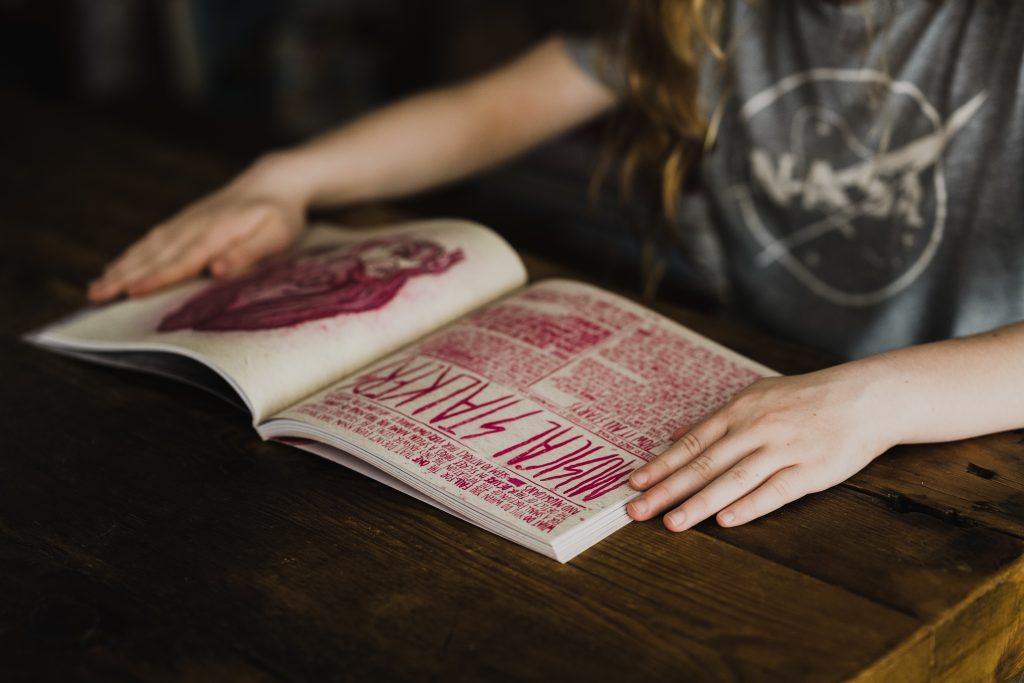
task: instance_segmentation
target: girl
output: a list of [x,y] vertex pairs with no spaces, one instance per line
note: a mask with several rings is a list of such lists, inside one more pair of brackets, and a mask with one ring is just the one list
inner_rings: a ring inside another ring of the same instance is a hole
[[770,330],[843,355],[851,361],[819,372],[760,380],[700,424],[680,426],[674,446],[634,474],[630,484],[645,492],[628,510],[639,521],[661,514],[669,530],[682,531],[713,515],[725,527],[745,523],[804,495],[840,483],[895,444],[954,440],[1024,425],[1024,216],[1024,2],[916,0],[837,3],[818,0],[748,3],[738,0],[633,0],[612,38],[598,45],[551,38],[516,61],[471,82],[405,100],[301,146],[263,157],[229,185],[158,226],[111,265],[88,289],[92,301],[143,295],[207,269],[218,277],[232,275],[296,240],[309,208],[413,193],[491,166],[618,106],[625,112],[625,177],[647,163],[660,168],[664,203],[671,213],[686,169],[700,156],[701,182],[717,250],[712,256],[728,276],[730,309]]

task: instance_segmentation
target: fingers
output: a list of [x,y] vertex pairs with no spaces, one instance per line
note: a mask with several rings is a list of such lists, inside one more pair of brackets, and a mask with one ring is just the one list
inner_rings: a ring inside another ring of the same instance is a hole
[[129,295],[136,296],[146,294],[172,283],[197,275],[215,258],[236,243],[246,238],[258,225],[256,215],[243,215],[231,220],[225,218],[211,223],[206,229],[194,232],[190,241],[183,240],[173,249],[168,249],[164,254],[150,262],[144,270],[137,272],[130,278],[126,288]]
[[814,488],[801,484],[801,479],[807,478],[807,472],[801,472],[800,466],[791,466],[778,471],[757,488],[721,511],[718,516],[719,523],[723,526],[736,526],[746,523],[771,512],[801,497]]
[[95,301],[111,299],[127,291],[128,286],[147,273],[169,254],[177,253],[183,243],[187,243],[192,237],[191,231],[176,229],[172,226],[160,226],[149,233],[106,267],[101,277],[94,281],[89,288],[89,297]]
[[688,529],[726,507],[762,485],[780,469],[780,462],[778,458],[773,458],[762,451],[758,451],[741,460],[673,510],[666,514],[664,520],[665,526],[671,531],[682,531]]
[[97,301],[110,299],[122,293],[130,275],[135,272],[142,266],[155,258],[163,251],[171,247],[171,232],[166,226],[158,226],[105,267],[102,275],[90,284],[88,292],[90,300]]
[[218,277],[234,276],[262,258],[285,248],[289,242],[288,234],[277,226],[262,223],[244,239],[237,240],[224,249],[213,258],[210,263],[211,272]]
[[630,483],[634,488],[642,490],[656,484],[687,463],[695,459],[710,446],[721,439],[726,435],[728,426],[726,419],[720,414],[716,414],[679,436],[679,429],[672,437],[678,439],[663,453],[634,472],[630,479]]
[[210,266],[215,275],[229,275],[240,271],[264,255],[285,248],[298,229],[290,230],[285,213],[263,204],[225,213],[200,216],[188,213],[165,226],[160,226],[127,251],[107,268],[102,277],[91,284],[88,291],[89,298],[97,302],[111,299],[123,293],[133,296],[143,295],[200,273],[205,267]]
[[695,425],[690,424],[688,425],[682,425],[673,431],[670,438],[674,441],[680,438],[687,432],[694,428]]
[[150,263],[144,268],[128,277],[125,289],[130,296],[141,296],[173,283],[198,274],[203,270],[218,245],[208,240],[198,239]]
[[196,240],[195,231],[177,233],[173,239],[147,245],[132,257],[125,257],[123,262],[112,270],[112,275],[116,277],[121,290],[132,296],[146,291],[137,291],[140,283],[157,273],[168,264],[180,259],[182,255]]
[[643,495],[631,502],[627,510],[633,519],[646,520],[700,491],[717,479],[735,463],[749,455],[759,444],[748,433],[740,436],[726,437],[719,440],[685,464],[647,490]]

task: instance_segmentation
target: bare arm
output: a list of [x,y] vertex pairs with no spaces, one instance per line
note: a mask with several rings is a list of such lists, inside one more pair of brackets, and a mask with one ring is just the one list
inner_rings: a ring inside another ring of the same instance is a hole
[[460,178],[508,159],[609,109],[615,103],[613,94],[578,67],[568,55],[560,38],[552,38],[505,66],[467,83],[416,96],[375,112],[291,150],[268,154],[221,190],[188,207],[153,230],[111,264],[89,288],[89,299],[103,302],[121,294],[142,295],[194,275],[208,267],[217,276],[237,273],[259,258],[287,246],[300,234],[308,208],[405,195]]
[[510,158],[605,111],[615,102],[610,92],[578,69],[567,54],[560,39],[549,40],[510,64],[468,83],[414,97],[382,110],[321,137],[292,152],[288,162],[305,170],[312,205],[400,196],[460,178]]

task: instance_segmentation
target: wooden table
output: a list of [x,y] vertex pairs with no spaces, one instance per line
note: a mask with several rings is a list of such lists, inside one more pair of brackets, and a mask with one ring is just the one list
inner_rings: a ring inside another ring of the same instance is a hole
[[[723,530],[709,523],[673,536],[655,522],[632,524],[565,566],[543,558],[336,465],[281,445],[261,443],[250,428],[248,416],[204,393],[160,379],[78,363],[25,346],[16,336],[80,306],[83,283],[142,229],[228,178],[240,166],[7,96],[0,99],[0,248],[2,423],[5,444],[0,459],[0,680],[541,680],[658,680],[906,681],[1019,680],[1024,666],[1024,436],[1014,432],[954,444],[896,449],[848,482],[741,528]],[[796,349],[668,307],[682,321],[769,365],[790,373],[821,362]],[[534,273],[550,267],[531,260]]]

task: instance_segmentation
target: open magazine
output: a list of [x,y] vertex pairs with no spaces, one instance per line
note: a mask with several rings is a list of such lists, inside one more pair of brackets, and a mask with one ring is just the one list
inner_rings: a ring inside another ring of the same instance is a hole
[[48,349],[98,362],[162,374],[197,385],[247,406],[260,437],[285,442],[339,462],[521,545],[564,562],[629,523],[624,505],[637,494],[626,483],[633,471],[666,448],[675,427],[697,422],[759,376],[775,373],[621,297],[578,282],[548,279],[525,287],[526,271],[514,251],[491,230],[466,221],[434,220],[368,230],[313,226],[294,250],[235,278],[215,281],[201,278],[156,295],[91,308],[28,336],[29,340]]

